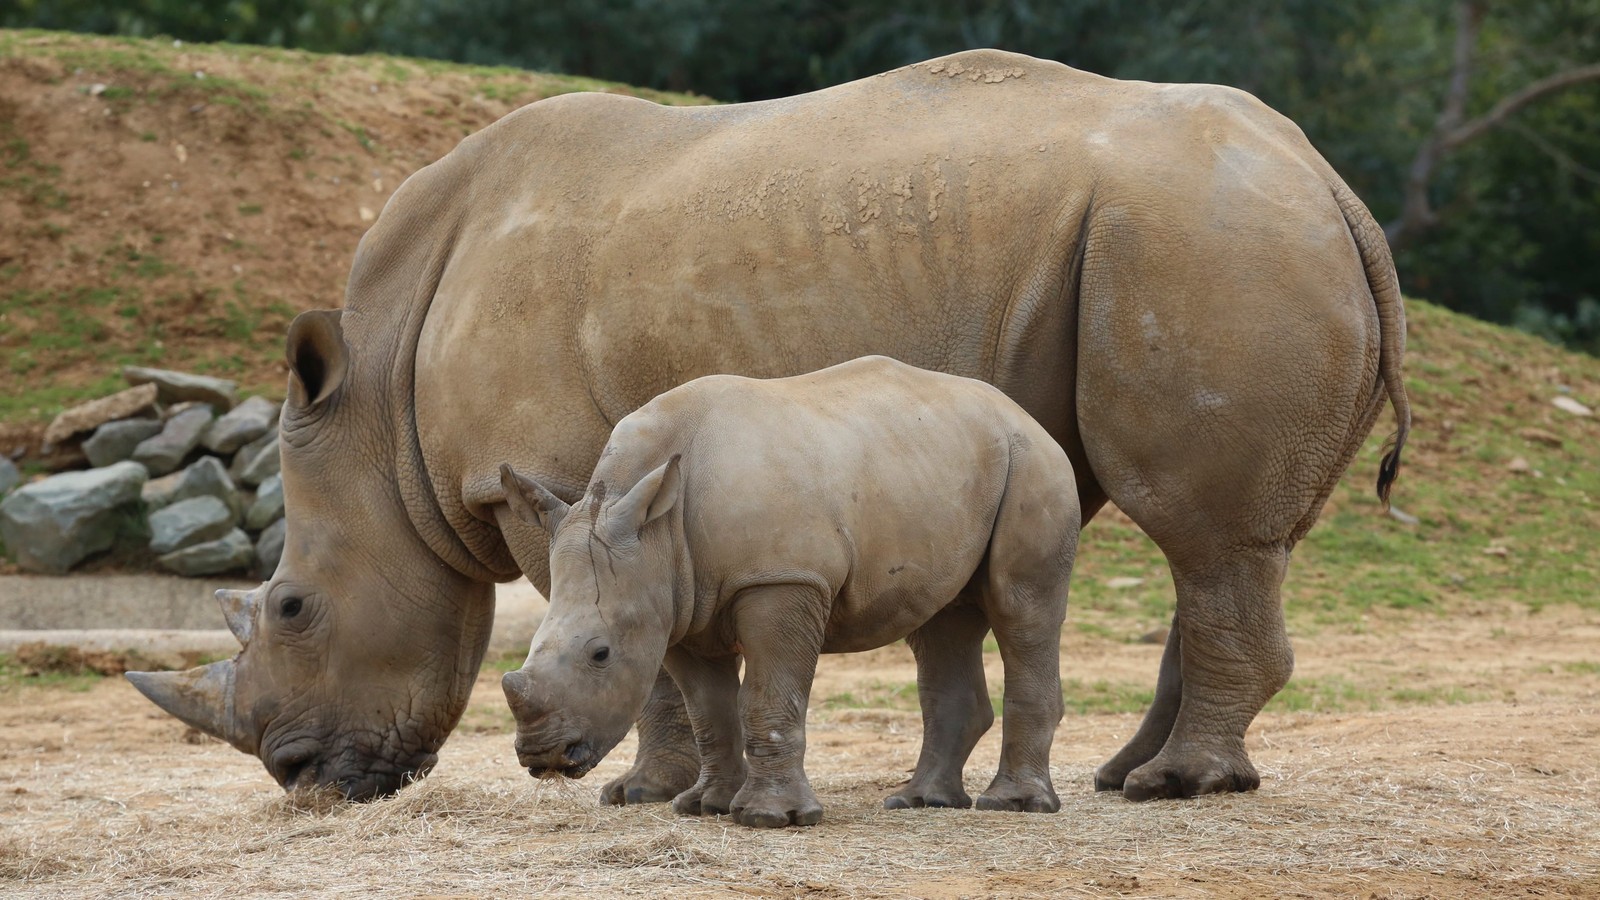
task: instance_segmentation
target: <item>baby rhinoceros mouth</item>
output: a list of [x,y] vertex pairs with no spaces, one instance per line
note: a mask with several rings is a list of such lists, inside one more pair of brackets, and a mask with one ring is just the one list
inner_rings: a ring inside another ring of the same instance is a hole
[[519,762],[535,778],[563,777],[573,779],[581,778],[594,768],[601,758],[591,745],[584,741],[559,740],[552,742],[547,740],[534,743],[537,738],[519,734],[516,741],[516,748]]

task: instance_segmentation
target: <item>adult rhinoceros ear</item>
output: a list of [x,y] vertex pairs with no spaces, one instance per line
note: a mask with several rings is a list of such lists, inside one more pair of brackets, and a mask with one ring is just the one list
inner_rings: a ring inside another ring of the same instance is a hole
[[349,352],[342,335],[341,321],[343,310],[313,310],[298,315],[291,324],[287,335],[286,354],[290,369],[288,398],[290,406],[303,409],[314,407],[328,398],[341,384],[348,370]]
[[525,523],[543,528],[552,537],[568,512],[569,506],[534,480],[515,472],[509,464],[502,464],[500,468],[501,480],[507,504],[514,514]]

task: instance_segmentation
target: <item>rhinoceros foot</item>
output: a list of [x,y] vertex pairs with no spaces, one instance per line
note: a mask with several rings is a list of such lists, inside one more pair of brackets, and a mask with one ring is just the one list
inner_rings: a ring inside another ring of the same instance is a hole
[[695,816],[728,815],[732,811],[734,798],[742,785],[742,775],[736,780],[727,779],[717,780],[703,776],[691,787],[677,795],[672,802],[674,811],[681,815]]
[[1010,778],[1001,773],[977,799],[976,806],[979,810],[1048,813],[1059,812],[1060,802],[1048,779],[1038,782]]
[[600,794],[601,803],[605,805],[632,805],[672,801],[695,784],[698,771],[698,763],[668,759],[646,759],[641,756],[632,769],[604,785]]
[[809,786],[803,783],[759,787],[748,783],[733,800],[733,817],[735,822],[748,827],[767,828],[780,828],[792,825],[805,826],[817,824],[823,818],[823,807]]
[[949,808],[966,809],[971,807],[973,803],[972,799],[959,782],[951,784],[941,784],[935,783],[919,784],[914,780],[884,800],[884,808],[894,810],[929,808]]
[[1125,799],[1136,801],[1163,799],[1187,798],[1213,793],[1250,791],[1259,787],[1261,778],[1242,750],[1235,754],[1208,754],[1189,749],[1171,755],[1165,751],[1128,774],[1122,788]]

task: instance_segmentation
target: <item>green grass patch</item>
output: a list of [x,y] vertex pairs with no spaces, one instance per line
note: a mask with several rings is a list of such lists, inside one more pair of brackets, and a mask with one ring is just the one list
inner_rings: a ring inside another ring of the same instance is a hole
[[1062,679],[1063,698],[1066,710],[1080,715],[1141,712],[1149,706],[1154,696],[1153,688],[1122,682],[1113,682],[1101,679],[1086,681],[1075,679]]
[[[70,386],[46,384],[34,386],[26,382],[17,389],[0,392],[0,420],[48,420],[67,408],[121,390],[127,386],[119,372],[82,385]],[[8,367],[15,375],[26,375],[39,364],[32,350],[20,350],[13,354]]]
[[1370,688],[1337,676],[1318,678],[1294,678],[1266,705],[1265,712],[1333,712],[1379,708],[1382,699]]
[[87,691],[104,678],[102,673],[91,671],[55,671],[37,668],[30,664],[21,662],[12,654],[0,653],[0,695],[14,692],[24,687],[41,688],[52,688],[76,692]]
[[527,657],[527,653],[506,653],[498,656],[485,658],[482,669],[503,674],[521,668]]
[[879,680],[873,680],[857,686],[854,690],[831,695],[821,700],[822,709],[832,710],[855,709],[887,709],[901,711],[916,711],[919,707],[916,682],[890,682]]

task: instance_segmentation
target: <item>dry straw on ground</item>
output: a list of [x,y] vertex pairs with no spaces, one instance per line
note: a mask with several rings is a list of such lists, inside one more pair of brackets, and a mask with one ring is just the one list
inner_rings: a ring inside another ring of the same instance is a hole
[[[44,897],[131,896],[610,896],[1021,897],[1038,896],[1315,897],[1600,896],[1600,730],[1592,684],[1578,677],[1572,696],[1345,714],[1268,714],[1253,728],[1249,744],[1265,779],[1259,793],[1139,806],[1089,789],[1092,769],[1137,723],[1133,714],[1068,716],[1054,750],[1063,811],[1053,816],[942,810],[887,812],[879,804],[914,764],[920,729],[915,713],[880,709],[814,711],[808,765],[828,814],[817,828],[758,833],[721,820],[681,819],[662,806],[615,809],[595,805],[597,787],[632,759],[630,742],[583,782],[534,781],[518,770],[498,718],[504,706],[493,677],[484,677],[464,731],[451,739],[437,773],[391,800],[356,806],[280,794],[254,761],[216,742],[184,743],[184,728],[147,707],[122,683],[108,680],[85,693],[33,690],[7,695],[0,716],[0,893]],[[818,695],[912,673],[903,648],[826,661]],[[1120,666],[1123,654],[1146,653],[1151,669],[1159,649],[1109,646],[1097,661],[1091,644],[1073,665],[1103,670]],[[980,791],[997,761],[998,734],[982,742],[969,771],[969,790]]]

